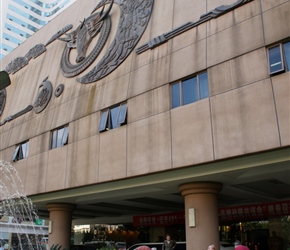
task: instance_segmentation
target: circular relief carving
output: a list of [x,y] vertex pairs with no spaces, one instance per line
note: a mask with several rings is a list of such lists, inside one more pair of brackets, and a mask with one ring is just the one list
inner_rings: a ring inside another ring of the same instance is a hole
[[60,84],[60,86],[59,84],[55,91],[55,97],[59,97],[63,92],[64,88],[64,84]]
[[34,105],[34,111],[35,113],[39,113],[43,111],[45,109],[49,102],[51,98],[52,94],[52,86],[51,82],[47,81],[46,82],[47,78],[41,83],[42,84],[38,87],[42,89],[41,90],[38,94],[35,100]]
[[4,90],[0,91],[0,116],[2,115],[6,102],[6,97],[7,93],[5,88]]
[[76,79],[79,82],[85,84],[97,81],[108,75],[121,65],[133,50],[136,45],[139,41],[146,28],[149,21],[152,12],[154,0],[140,0],[136,1],[120,0],[113,1],[119,5],[120,13],[120,17],[117,30],[111,44],[102,57],[98,63],[86,74]]
[[[66,42],[66,46],[64,49],[61,60],[61,68],[64,76],[69,77],[73,77],[79,74],[91,65],[99,55],[107,40],[110,32],[111,24],[111,20],[108,15],[111,9],[114,2],[111,0],[111,4],[107,11],[103,11],[95,13],[90,16],[83,21],[75,30],[68,34],[66,34],[66,38],[59,38],[59,40]],[[95,45],[90,53],[86,55],[87,50],[94,37],[96,37],[99,33],[99,36]],[[70,63],[74,58],[70,58],[72,50],[75,50],[77,54],[75,59],[75,63]],[[102,3],[99,7],[104,7],[106,3]]]
[[[140,0],[136,1],[130,0],[101,0],[90,16],[83,21],[78,27],[63,38],[58,38],[66,43],[61,60],[61,69],[65,77],[73,77],[80,74],[95,62],[108,39],[111,26],[110,12],[115,2],[119,6],[120,16],[117,31],[112,41],[104,55],[90,71],[84,75],[76,79],[79,82],[85,84],[97,81],[109,74],[122,64],[132,51],[139,41],[147,26],[152,12],[154,0]],[[91,43],[95,43],[91,51],[87,56],[87,51]],[[101,11],[93,13],[101,8]],[[75,59],[74,63],[71,62]]]

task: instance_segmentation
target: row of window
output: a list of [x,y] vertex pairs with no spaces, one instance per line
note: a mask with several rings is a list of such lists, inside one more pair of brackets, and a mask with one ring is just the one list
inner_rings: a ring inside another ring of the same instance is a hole
[[[172,108],[174,108],[192,103],[208,97],[209,95],[208,80],[208,76],[207,72],[203,72],[194,76],[172,84],[171,87],[171,98]],[[290,42],[289,42],[279,44],[268,49],[269,64],[270,74],[275,74],[284,71],[289,71],[290,65]],[[127,123],[127,103],[122,103],[107,109],[102,112],[98,129],[101,132],[117,128]],[[69,133],[68,126],[65,126],[52,131],[50,148],[52,149],[64,146],[68,143],[68,137]],[[12,160],[15,161],[28,157],[29,141],[21,143],[17,146],[13,155]]]
[[[208,97],[209,93],[208,88],[208,81],[207,72],[204,72],[188,79],[175,83],[171,85],[172,95],[172,108],[198,101],[199,100]],[[102,111],[98,130],[101,132],[117,128],[127,123],[127,103],[122,103]],[[65,126],[52,131],[51,136],[50,149],[61,147],[68,143],[69,130],[69,126]],[[29,142],[27,141],[18,145],[16,148],[12,158],[13,161],[17,161],[28,157]]]
[[[64,146],[65,145],[68,143],[68,126],[63,126],[65,127],[62,127],[52,131],[50,149],[52,149]],[[17,161],[28,157],[29,141],[27,141],[19,144],[16,148],[12,157],[12,161]]]
[[[127,106],[126,102],[121,104],[107,109],[102,112],[99,127],[99,132],[101,132],[119,127],[122,125],[126,124],[127,120]],[[68,143],[69,129],[68,125],[63,127],[59,128],[52,131],[51,136],[50,149],[61,147]],[[28,157],[29,141],[26,141],[17,145],[12,158],[14,162]]]

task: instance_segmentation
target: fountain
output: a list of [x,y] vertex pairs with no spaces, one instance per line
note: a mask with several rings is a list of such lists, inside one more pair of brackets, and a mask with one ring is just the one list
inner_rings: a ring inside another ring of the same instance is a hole
[[10,250],[23,250],[42,249],[41,244],[41,238],[48,234],[48,227],[41,225],[36,225],[36,221],[41,221],[38,216],[36,208],[30,199],[25,195],[24,187],[16,169],[8,162],[0,160],[0,244],[6,244]]

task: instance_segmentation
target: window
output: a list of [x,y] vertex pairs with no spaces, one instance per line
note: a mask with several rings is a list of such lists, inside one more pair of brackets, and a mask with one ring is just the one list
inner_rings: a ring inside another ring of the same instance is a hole
[[28,157],[28,153],[29,143],[28,141],[26,142],[24,142],[18,145],[15,150],[12,158],[12,161],[16,162],[17,161]]
[[102,112],[99,126],[99,131],[101,132],[119,127],[122,125],[126,124],[127,105],[128,104],[124,103],[117,106],[113,107],[105,110]]
[[196,76],[174,84],[172,84],[171,89],[172,108],[174,108],[191,103],[195,102],[202,99],[207,98],[209,95],[208,84],[208,79],[207,72],[199,74]]
[[52,132],[51,149],[52,149],[64,146],[65,145],[68,143],[68,126],[64,126],[66,127],[59,128],[53,131]]
[[268,48],[269,68],[270,74],[274,74],[280,72],[289,71],[290,69],[290,41],[288,42],[279,44],[272,47]]

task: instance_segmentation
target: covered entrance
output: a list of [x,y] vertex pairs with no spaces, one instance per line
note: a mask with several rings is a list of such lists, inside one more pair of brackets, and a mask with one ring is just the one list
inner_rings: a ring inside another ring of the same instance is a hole
[[[173,212],[188,211],[187,202],[181,194],[179,188],[182,184],[201,182],[216,182],[222,184],[222,189],[217,195],[217,206],[220,207],[238,206],[246,204],[253,204],[282,201],[290,197],[290,171],[289,167],[290,155],[289,147],[285,149],[231,159],[224,161],[183,168],[177,170],[164,172],[122,180],[83,187],[51,193],[38,195],[31,197],[38,208],[40,216],[44,218],[49,218],[49,213],[47,207],[47,203],[66,203],[73,204],[75,207],[72,213],[72,225],[97,224],[120,224],[133,223],[133,216]],[[196,220],[200,220],[198,213],[196,213]],[[218,235],[219,231],[217,226],[216,232]],[[218,212],[215,217],[218,218]],[[203,219],[199,222],[203,223]]]

